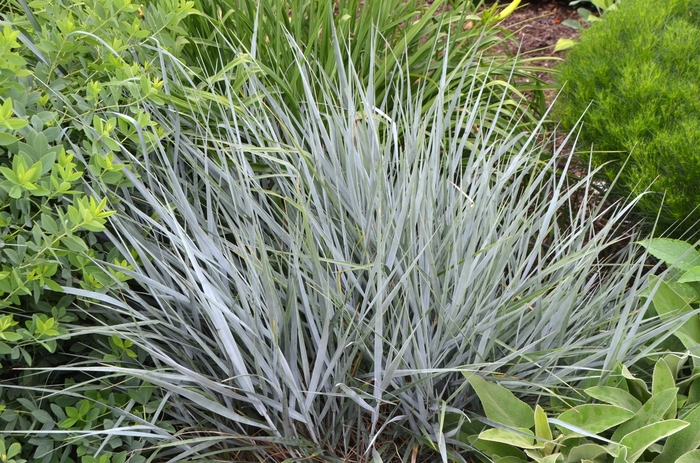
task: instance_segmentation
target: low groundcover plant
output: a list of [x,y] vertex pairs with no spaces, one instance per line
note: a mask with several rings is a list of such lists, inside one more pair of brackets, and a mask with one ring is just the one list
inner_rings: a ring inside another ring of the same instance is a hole
[[516,398],[504,387],[488,381],[477,375],[464,374],[478,395],[487,417],[494,427],[469,436],[469,440],[489,458],[481,460],[520,463],[531,461],[542,463],[570,462],[595,463],[630,463],[641,462],[664,463],[692,463],[700,459],[700,405],[696,378],[679,377],[689,356],[666,355],[655,362],[650,391],[645,382],[634,376],[623,366],[603,384],[584,389],[585,396],[600,403],[585,403],[566,410],[555,418],[549,417],[543,408],[538,405],[534,409]]

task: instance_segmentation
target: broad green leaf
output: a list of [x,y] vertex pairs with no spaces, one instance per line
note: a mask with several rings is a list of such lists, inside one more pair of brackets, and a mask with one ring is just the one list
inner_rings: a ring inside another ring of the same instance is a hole
[[141,405],[147,404],[151,397],[154,389],[152,385],[148,383],[144,383],[136,390],[129,390],[128,393],[129,397],[133,399],[137,403]]
[[62,429],[68,429],[75,425],[78,421],[78,418],[74,417],[69,417],[59,423],[59,427]]
[[65,236],[61,239],[61,244],[66,246],[69,250],[75,252],[80,253],[88,251],[88,247],[82,239],[78,237],[73,235]]
[[2,125],[11,130],[18,130],[23,128],[27,126],[28,122],[24,120],[15,118],[11,118],[13,119],[8,119],[4,121],[2,121]]
[[91,408],[91,404],[88,400],[84,400],[80,406],[79,411],[79,416],[83,417],[87,415]]
[[0,332],[0,339],[2,339],[9,342],[16,342],[22,339],[24,337],[20,334],[15,332],[6,331],[2,331],[4,332]]
[[[700,450],[693,450],[688,452],[675,460],[675,463],[700,463]],[[669,460],[672,461],[674,460]]]
[[669,265],[672,265],[682,270],[687,271],[695,266],[700,265],[700,253],[695,250],[694,246],[684,241],[666,238],[656,238],[652,239],[636,242],[644,248],[653,256]]
[[17,142],[18,140],[16,137],[9,133],[1,132],[0,133],[0,146],[7,146]]
[[700,282],[700,266],[695,266],[685,272],[678,280],[679,283]]
[[658,463],[673,462],[689,451],[694,450],[700,445],[700,406],[696,406],[686,415],[682,417],[683,421],[688,422],[689,426],[681,431],[670,436],[667,440],[662,451],[653,461],[653,463]]
[[16,173],[11,169],[7,167],[0,167],[0,171],[7,180],[13,183],[18,183],[18,179]]
[[0,355],[8,355],[12,354],[13,350],[14,349],[5,343],[0,341]]
[[474,448],[493,458],[494,456],[505,457],[510,457],[520,459],[517,461],[527,461],[526,456],[523,451],[513,446],[499,442],[482,440],[477,438],[473,444]]
[[77,408],[76,407],[68,406],[70,407],[66,407],[65,411],[67,416],[71,418],[78,418],[79,416],[79,412]]
[[[538,404],[535,408],[534,418],[535,420],[535,436],[550,442],[553,438],[552,432],[545,411]],[[554,448],[554,444],[553,443],[537,441],[544,444],[543,453],[547,455],[551,454]]]
[[626,460],[619,460],[619,455],[614,462],[618,463],[634,463],[650,445],[657,441],[673,434],[681,430],[690,424],[685,421],[673,419],[650,424],[640,428],[626,435],[620,440],[620,444],[623,445],[629,449]]
[[576,30],[580,30],[580,24],[578,20],[572,19],[568,19],[563,21],[562,20],[561,24],[572,28]]
[[614,461],[616,463],[627,463],[628,448],[623,446],[617,449],[618,453]]
[[700,299],[700,295],[692,283],[681,283],[670,279],[665,281],[669,287],[688,303],[691,304],[699,299]]
[[45,280],[45,284],[48,289],[54,291],[59,292],[63,292],[63,287],[53,280]]
[[50,151],[41,157],[40,162],[41,166],[42,166],[41,170],[40,175],[46,175],[52,169],[55,164],[56,156],[56,151]]
[[16,442],[12,443],[7,451],[6,455],[3,455],[3,461],[7,461],[7,459],[11,459],[15,456],[19,454],[21,452],[22,448],[20,443]]
[[526,459],[513,456],[507,456],[505,457],[498,457],[494,459],[493,460],[494,463],[527,463],[528,460]]
[[[666,283],[655,278],[650,279],[655,285],[658,280],[658,285],[657,290],[653,297],[654,307],[662,320],[668,319],[673,316],[693,310],[691,306]],[[681,341],[687,349],[692,350],[700,344],[700,317],[696,316],[692,316],[678,329],[674,333]]]
[[[652,394],[655,394],[667,389],[675,388],[675,380],[674,375],[665,360],[665,358],[661,358],[657,362],[654,369],[652,381]],[[662,418],[664,419],[671,419],[676,418],[677,400],[677,396]]]
[[557,419],[568,423],[594,434],[598,434],[630,419],[636,415],[632,411],[614,405],[598,404],[583,404],[575,407],[562,413]]
[[559,453],[543,456],[539,450],[526,450],[527,455],[533,460],[537,463],[556,463],[557,461],[561,461],[562,455]]
[[591,0],[591,1],[594,5],[602,10],[606,10],[610,8],[615,0]]
[[675,378],[669,367],[663,358],[657,361],[654,368],[652,379],[652,395],[667,389],[675,387]]
[[591,397],[604,403],[624,408],[635,413],[642,407],[642,403],[628,392],[622,389],[616,387],[602,386],[596,386],[586,389],[583,391]]
[[13,106],[12,97],[7,97],[4,102],[0,108],[0,119],[4,119],[8,118],[12,115],[13,111]]
[[674,378],[677,378],[678,374],[680,370],[685,364],[688,359],[689,355],[685,353],[681,358],[677,355],[673,354],[669,354],[662,357],[664,361],[669,368]]
[[54,420],[51,415],[47,412],[43,410],[39,409],[32,411],[31,413],[34,418],[38,421],[43,424],[49,424],[54,423]]
[[567,460],[570,463],[578,463],[583,460],[598,460],[602,456],[608,454],[608,450],[604,447],[600,445],[591,443],[587,443],[571,448]]
[[534,438],[534,435],[531,430],[524,428],[514,428],[521,433],[517,433],[509,430],[497,428],[492,428],[481,432],[479,435],[479,439],[487,441],[499,442],[522,449],[538,449],[543,447],[543,444],[536,442]]
[[678,388],[667,389],[652,396],[633,417],[619,426],[612,436],[613,441],[618,442],[626,435],[649,424],[661,421],[664,415],[675,402]]
[[494,422],[515,428],[524,428],[529,429],[534,426],[534,412],[530,406],[515,397],[512,393],[502,386],[486,380],[480,376],[470,373],[464,373],[465,377],[478,395],[484,409],[487,418]]

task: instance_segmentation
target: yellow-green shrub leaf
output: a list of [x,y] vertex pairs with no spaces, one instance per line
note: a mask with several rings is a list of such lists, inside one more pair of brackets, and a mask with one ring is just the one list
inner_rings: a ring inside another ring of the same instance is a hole
[[[682,313],[692,311],[692,307],[676,292],[664,281],[659,281],[656,278],[650,279],[654,285],[658,282],[658,286],[653,298],[654,307],[661,319],[667,319]],[[679,338],[686,348],[690,349],[700,344],[700,317],[694,316],[687,320],[674,334]]]
[[12,342],[16,342],[22,339],[23,338],[20,334],[13,332],[0,332],[0,338],[1,338],[6,341]]
[[662,463],[675,461],[687,452],[694,450],[700,445],[700,406],[696,406],[686,415],[682,417],[683,421],[689,422],[689,426],[681,431],[670,436],[667,440],[662,451],[653,461],[653,463]]
[[622,389],[616,387],[602,386],[596,386],[585,389],[584,392],[594,399],[604,403],[624,408],[634,413],[635,413],[642,407],[642,403],[628,392]]
[[89,249],[83,240],[76,236],[70,235],[62,238],[60,243],[71,251],[80,253],[85,252]]
[[557,418],[593,434],[597,434],[625,422],[636,415],[632,412],[624,408],[613,405],[601,404],[583,404],[566,411]]
[[476,438],[472,445],[476,449],[492,458],[498,456],[502,458],[508,457],[517,458],[513,461],[519,461],[526,462],[527,458],[523,451],[513,446],[499,442],[483,440]]
[[620,444],[630,449],[629,450],[625,463],[634,463],[650,445],[657,441],[673,434],[681,430],[690,424],[685,421],[673,419],[654,423],[644,426],[626,435],[620,440]]
[[602,458],[600,457],[609,453],[607,449],[599,444],[587,443],[571,448],[568,457],[568,462],[577,462],[587,460],[592,460],[596,461]]
[[[552,441],[553,437],[546,413],[539,405],[536,405],[534,414],[535,422],[535,435],[539,438],[548,441]],[[544,444],[543,451],[544,455],[550,455],[554,448],[554,443],[538,441],[540,443]]]
[[531,451],[532,455],[530,455],[532,459],[533,459],[538,463],[555,463],[562,460],[561,459],[562,455],[560,453],[556,453],[551,455],[549,455],[542,457],[537,457],[534,452]]
[[678,280],[679,283],[700,282],[700,266],[695,266],[685,272]]
[[676,460],[675,459],[675,463],[700,463],[700,450],[695,450],[688,452],[680,457]]
[[512,393],[502,386],[492,382],[487,381],[479,375],[468,373],[463,373],[480,399],[486,415],[489,420],[515,428],[524,428],[528,429],[534,427],[534,412],[530,406],[515,397]]
[[664,415],[674,403],[678,392],[678,388],[671,388],[660,392],[652,396],[632,418],[620,425],[613,435],[612,440],[618,443],[622,437],[633,431],[652,423],[660,421]]
[[534,414],[535,422],[535,435],[540,438],[548,440],[552,440],[552,434],[551,429],[547,420],[546,414],[540,405],[536,405]]
[[555,54],[556,52],[566,50],[574,47],[575,46],[577,42],[575,40],[566,38],[559,38],[555,46],[554,50]]
[[13,348],[2,342],[0,342],[0,355],[8,355],[12,353],[13,349]]
[[657,361],[654,368],[652,379],[652,394],[655,394],[664,390],[675,387],[675,378],[670,368],[663,358]]
[[499,442],[523,449],[538,449],[543,447],[543,445],[535,441],[534,436],[531,430],[523,428],[516,428],[520,433],[498,428],[492,428],[481,432],[479,435],[479,439],[488,441]]
[[695,249],[693,245],[681,240],[665,238],[655,238],[655,239],[640,241],[636,243],[646,248],[648,253],[669,265],[673,265],[678,268],[687,271],[693,267],[700,264],[700,253]]
[[1,132],[0,133],[0,146],[7,146],[17,142],[18,140],[15,136],[9,133]]
[[628,391],[635,397],[643,403],[645,403],[651,396],[644,381],[636,377],[630,372],[626,366],[621,365],[620,369],[620,373],[625,380],[628,388]]

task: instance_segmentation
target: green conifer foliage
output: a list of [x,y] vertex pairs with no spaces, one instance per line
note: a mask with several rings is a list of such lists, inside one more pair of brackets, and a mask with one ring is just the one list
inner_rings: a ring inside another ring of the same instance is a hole
[[624,0],[617,9],[609,12],[582,34],[580,43],[570,51],[565,62],[561,65],[559,77],[562,93],[556,110],[565,128],[571,129],[583,115],[582,138],[593,146],[593,165],[604,165],[603,171],[610,179],[620,174],[619,193],[636,195],[650,187],[650,192],[639,203],[640,211],[652,224],[661,210],[657,231],[679,236],[700,236],[700,210],[696,209],[700,204],[700,110],[700,0]]

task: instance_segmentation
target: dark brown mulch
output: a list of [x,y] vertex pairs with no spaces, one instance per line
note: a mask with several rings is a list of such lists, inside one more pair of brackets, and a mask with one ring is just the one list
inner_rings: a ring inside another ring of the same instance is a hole
[[521,46],[521,52],[530,57],[535,56],[550,56],[563,57],[563,52],[552,53],[555,45],[560,38],[576,38],[578,31],[562,23],[566,20],[577,20],[579,16],[575,8],[569,5],[569,1],[553,0],[542,0],[533,2],[524,3],[500,25],[514,33]]
[[[531,63],[536,66],[551,69],[564,57],[566,51],[554,52],[554,48],[559,38],[573,39],[578,36],[578,31],[564,24],[565,20],[578,20],[579,16],[575,8],[569,5],[569,0],[536,0],[524,3],[499,25],[512,33],[517,40],[518,44],[512,44],[512,52],[517,52],[516,46],[520,46],[520,53],[523,58],[531,58],[542,57],[547,59],[538,60]],[[552,83],[552,75],[548,72],[538,73],[538,77],[548,83]],[[549,91],[546,95],[548,103],[552,101],[555,92]]]

